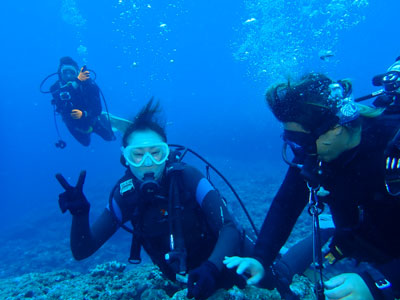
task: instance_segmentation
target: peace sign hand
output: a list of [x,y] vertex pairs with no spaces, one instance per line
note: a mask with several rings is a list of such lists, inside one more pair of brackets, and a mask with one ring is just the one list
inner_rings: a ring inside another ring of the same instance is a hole
[[79,178],[75,187],[71,186],[61,174],[59,173],[55,175],[58,181],[65,190],[65,192],[59,194],[59,200],[58,200],[61,211],[64,213],[68,210],[70,211],[72,215],[76,216],[81,215],[88,214],[90,209],[90,204],[83,193],[83,186],[85,179],[86,175],[86,171],[81,171]]

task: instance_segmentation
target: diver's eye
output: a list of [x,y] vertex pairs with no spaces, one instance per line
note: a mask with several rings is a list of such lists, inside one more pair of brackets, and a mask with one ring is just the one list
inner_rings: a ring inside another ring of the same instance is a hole
[[76,74],[76,73],[70,70],[67,70],[63,72],[63,75],[66,76],[75,76]]

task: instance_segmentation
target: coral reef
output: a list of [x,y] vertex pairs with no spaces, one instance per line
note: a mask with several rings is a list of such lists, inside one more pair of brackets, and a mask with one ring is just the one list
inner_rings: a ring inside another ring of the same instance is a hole
[[[116,300],[139,299],[143,300],[164,299],[185,300],[187,291],[185,284],[178,282],[173,282],[164,278],[158,268],[151,264],[146,264],[127,269],[125,264],[116,261],[112,261],[97,266],[88,272],[84,274],[67,270],[47,273],[31,273],[16,277],[0,280],[0,299],[11,300],[40,299],[79,299],[88,300],[92,299],[103,300]],[[226,290],[220,289],[208,299],[240,300],[265,299],[281,299],[276,290],[271,291],[249,286],[242,290],[236,287]],[[292,286],[294,291],[303,299],[312,299],[310,282],[304,277],[296,276]]]

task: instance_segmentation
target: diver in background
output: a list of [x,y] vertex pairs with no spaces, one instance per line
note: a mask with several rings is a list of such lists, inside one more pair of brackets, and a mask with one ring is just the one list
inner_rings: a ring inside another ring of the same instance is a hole
[[378,86],[382,86],[384,94],[376,98],[372,104],[376,107],[384,107],[386,114],[400,114],[400,57],[398,57],[394,63],[388,68],[386,73],[375,76],[372,81],[373,85]]
[[90,145],[90,136],[93,131],[107,141],[115,140],[115,137],[106,116],[101,114],[102,109],[99,89],[95,82],[90,79],[90,72],[83,67],[79,70],[77,63],[70,57],[61,57],[58,69],[59,80],[52,85],[50,89],[53,97],[52,104],[56,105],[56,110],[61,116],[68,129],[78,142],[85,146]]
[[121,227],[129,220],[134,226],[130,262],[139,263],[141,246],[168,279],[175,280],[177,274],[188,274],[188,298],[206,299],[219,288],[229,288],[235,285],[243,287],[246,282],[233,271],[226,269],[222,262],[225,255],[239,255],[243,239],[227,209],[226,204],[211,184],[197,169],[180,162],[174,162],[175,152],[170,155],[165,130],[155,116],[159,112],[158,105],[153,106],[152,99],[138,114],[124,134],[121,161],[126,168],[125,175],[119,180],[111,193],[109,205],[90,227],[89,222],[89,213],[90,205],[82,191],[86,173],[82,171],[76,187],[71,187],[60,173],[55,176],[66,191],[59,196],[60,209],[64,212],[69,209],[73,217],[71,231],[71,249],[75,259],[81,260],[93,254]]
[[358,263],[349,266],[350,272],[340,274],[323,283],[326,299],[393,299],[400,296],[400,206],[399,191],[391,189],[394,182],[395,187],[400,177],[399,160],[391,156],[399,151],[399,116],[382,114],[382,110],[368,108],[354,103],[351,91],[351,84],[348,80],[334,81],[321,74],[310,73],[297,82],[282,83],[271,87],[266,94],[267,103],[277,119],[283,123],[284,131],[283,138],[286,145],[290,146],[294,154],[294,161],[285,160],[289,165],[289,169],[265,219],[252,258],[229,257],[223,262],[230,268],[238,267],[237,272],[251,274],[248,283],[256,284],[263,278],[265,269],[269,268],[289,236],[298,217],[310,199],[316,199],[329,205],[333,218],[335,229],[328,256],[332,263],[345,257],[350,258]]

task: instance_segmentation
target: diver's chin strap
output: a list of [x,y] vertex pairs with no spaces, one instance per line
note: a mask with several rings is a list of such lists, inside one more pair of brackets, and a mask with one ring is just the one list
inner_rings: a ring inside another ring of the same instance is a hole
[[[311,185],[307,181],[307,186],[309,190],[309,205],[308,210],[309,214],[313,217],[313,261],[314,273],[315,291],[317,300],[325,300],[324,291],[324,287],[322,269],[323,269],[322,254],[320,233],[320,229],[319,216],[323,211],[323,204],[319,202],[317,195],[321,185],[315,187]],[[317,273],[319,269],[319,279],[317,279]]]

